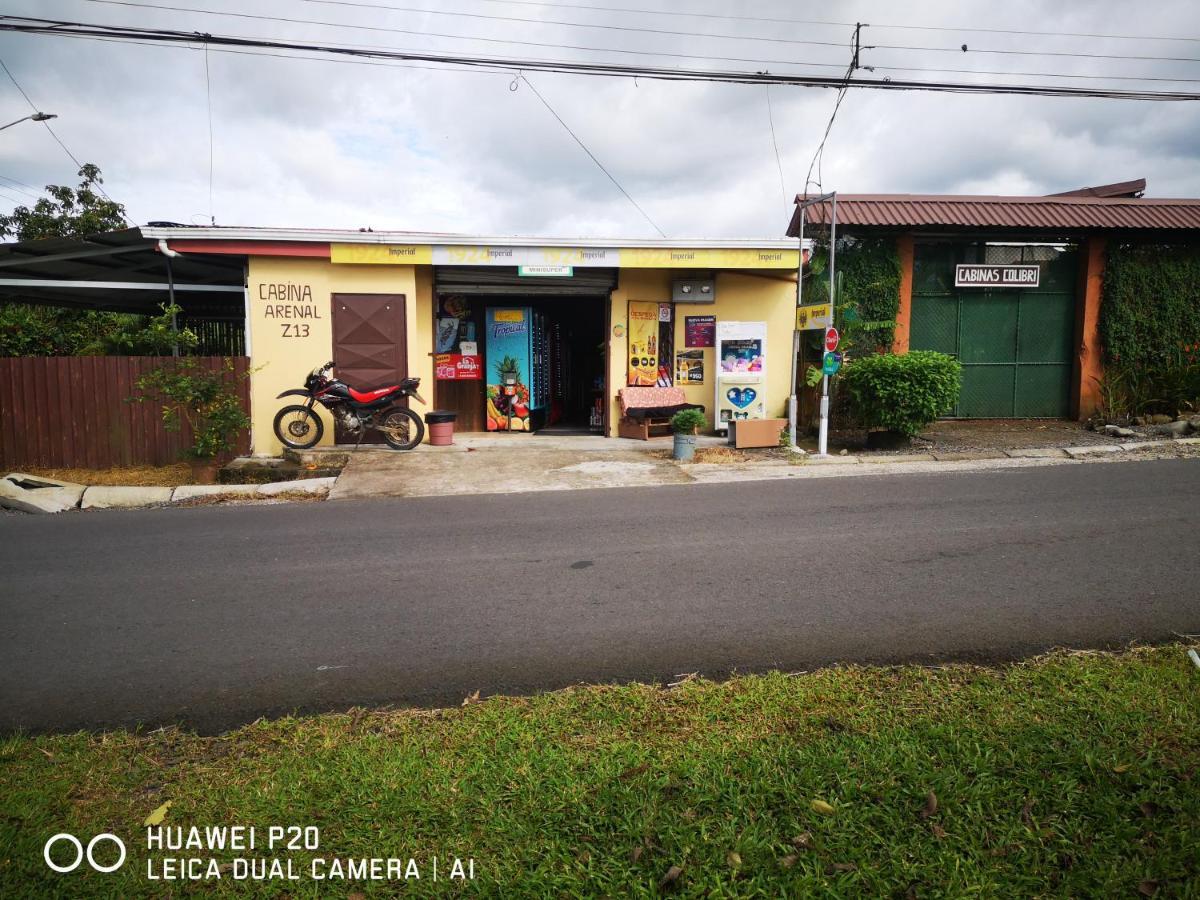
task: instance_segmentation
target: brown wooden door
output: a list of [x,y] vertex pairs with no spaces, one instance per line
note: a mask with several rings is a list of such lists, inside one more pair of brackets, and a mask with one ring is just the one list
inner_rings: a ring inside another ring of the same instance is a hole
[[[405,302],[405,296],[396,294],[332,294],[333,357],[338,378],[357,390],[367,390],[396,384],[407,376]],[[339,425],[335,437],[339,443],[357,441],[357,436],[343,434]],[[371,431],[363,439],[364,443],[382,443],[382,437]]]

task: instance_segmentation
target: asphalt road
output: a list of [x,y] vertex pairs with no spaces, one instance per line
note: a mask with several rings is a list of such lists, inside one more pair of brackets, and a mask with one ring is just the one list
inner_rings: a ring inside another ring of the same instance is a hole
[[212,732],[264,715],[378,704],[455,704],[470,692],[526,692],[586,681],[661,679],[693,671],[717,678],[734,670],[801,669],[836,662],[1008,658],[1056,645],[1099,647],[1200,632],[1200,464],[1179,460],[1058,466],[942,475],[881,476],[508,495],[0,517],[0,729],[46,730],[176,722]]

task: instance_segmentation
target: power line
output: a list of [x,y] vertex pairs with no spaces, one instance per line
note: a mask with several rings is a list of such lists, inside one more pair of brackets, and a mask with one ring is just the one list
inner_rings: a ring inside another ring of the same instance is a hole
[[771,141],[773,146],[775,159],[778,171],[781,191],[785,206],[788,199],[785,181],[780,154],[776,138],[770,92],[771,85],[767,83],[764,87],[766,94],[766,103],[767,107]]
[[[84,167],[57,134],[47,121],[42,119],[41,123],[77,167],[77,171],[81,171]],[[0,59],[0,66],[29,105],[36,114],[39,109],[19,83],[2,59]],[[112,198],[105,192],[101,184],[97,181],[95,186],[101,195],[111,202]]]
[[803,193],[807,197],[809,184],[813,183],[811,179],[813,167],[817,165],[817,179],[815,183],[819,194],[823,193],[821,164],[823,160],[823,152],[838,112],[845,96],[854,72],[858,67],[860,55],[860,48],[861,24],[856,24],[851,46],[852,52],[851,60],[846,70],[842,84],[837,93],[836,100],[824,133],[811,161],[804,183]]
[[[758,36],[715,35],[702,32],[690,32],[615,25],[589,24],[516,17],[492,16],[474,13],[459,13],[412,7],[382,6],[339,0],[322,0],[338,5],[380,10],[454,16],[540,25],[549,25],[617,31],[721,39],[730,39],[796,45],[819,46],[842,46],[836,42],[804,40]],[[418,34],[435,34],[430,32],[294,18],[219,11],[136,2],[132,0],[82,0],[89,3],[242,18],[291,24],[302,24],[351,29]],[[452,37],[464,37],[460,35],[438,35]]]
[[[336,5],[390,11],[414,12],[543,25],[548,25],[728,40],[763,42],[779,44],[817,46],[842,46],[835,42],[804,40],[774,37],[716,34],[623,26],[497,16],[361,3],[356,0],[311,0]],[[379,26],[209,10],[197,8],[135,2],[131,0],[82,0],[88,3],[239,18],[290,24],[313,25],[323,27],[424,35],[462,39],[475,39],[468,36]],[[1200,62],[1200,57],[1178,57],[1046,51],[1011,50],[981,48],[968,50],[965,44],[960,47],[916,47],[907,45],[879,44],[865,49],[893,50],[915,52],[962,53],[1037,56],[1121,60],[1182,62]]]
[[[829,46],[838,46],[835,42],[810,41],[775,37],[736,35],[648,28],[635,26],[577,22],[509,16],[495,16],[487,14],[368,3],[357,0],[300,0],[304,2],[345,7],[457,17],[528,24],[597,29],[731,40],[761,41],[775,43]],[[970,51],[976,53],[1097,58],[1112,59],[1181,61],[1200,62],[1200,58],[1188,58],[1065,52],[980,49]],[[963,52],[961,48],[933,48],[898,45],[877,45],[878,49],[942,52]],[[123,0],[85,0],[89,2],[139,6],[146,5]]]
[[[544,0],[477,0],[486,3],[610,12],[625,12],[646,15],[698,18],[783,24],[794,24],[839,27],[853,27],[855,23],[837,21],[758,16],[721,14],[693,11],[641,9],[637,8],[551,2]],[[873,23],[872,28],[883,29],[923,30],[946,32],[986,33],[1037,36],[1146,41],[1200,42],[1200,37],[1189,37],[1067,32],[969,26],[939,26],[912,24],[887,24]],[[322,0],[301,0],[301,2],[322,2]]]
[[[693,54],[654,50],[633,50],[622,48],[591,46],[511,39],[505,39],[398,29],[388,29],[402,33],[479,42],[640,56],[750,63],[757,65],[784,65],[796,67],[843,69],[842,64],[755,57],[735,57],[710,54]],[[1000,70],[873,65],[862,67],[872,72],[902,72],[936,74],[960,74],[1013,77],[1047,78],[1098,81],[1120,81],[1170,83],[1200,83],[1200,78],[1106,75]],[[390,46],[339,42],[336,46],[343,47],[388,50],[417,53],[422,51]],[[540,58],[535,61],[549,63],[569,61]],[[252,35],[228,35],[230,37],[254,39]],[[144,42],[131,40],[117,41],[138,45]],[[433,67],[411,66],[411,68],[429,68]],[[65,32],[61,36],[73,36]],[[263,56],[277,56],[269,53]]]
[[[0,31],[49,35],[74,34],[98,37],[124,37],[154,42],[192,44],[199,39],[215,45],[288,50],[383,59],[413,60],[454,65],[490,67],[512,71],[540,71],[608,77],[638,77],[668,81],[787,85],[811,87],[840,88],[844,80],[825,76],[725,70],[669,68],[600,62],[552,62],[513,58],[485,58],[447,53],[373,50],[357,49],[303,42],[245,38],[180,31],[93,24],[0,15]],[[917,90],[972,94],[1176,101],[1200,101],[1200,93],[1181,91],[1134,90],[1031,84],[1005,84],[872,79],[851,80],[851,87],[902,91]]]
[[14,190],[27,195],[36,199],[41,199],[41,193],[31,185],[19,181],[6,176],[0,175],[0,181],[5,182],[4,188],[10,190]]
[[641,214],[660,236],[665,239],[666,235],[646,212],[567,124],[529,80],[526,76],[520,74],[516,77],[528,86],[542,103],[575,141],[618,189]]
[[215,225],[215,218],[213,206],[213,167],[214,149],[212,115],[211,83],[209,61],[209,48],[206,42],[204,48],[204,62],[208,132],[209,145],[208,186],[209,216],[211,225]]

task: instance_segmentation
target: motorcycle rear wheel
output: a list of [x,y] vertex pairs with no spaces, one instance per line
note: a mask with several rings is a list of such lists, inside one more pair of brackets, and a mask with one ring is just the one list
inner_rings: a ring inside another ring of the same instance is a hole
[[283,407],[275,416],[273,426],[275,435],[285,447],[303,450],[309,449],[318,444],[323,435],[324,425],[319,415],[308,406],[296,404]]
[[388,409],[380,417],[377,428],[390,448],[397,450],[410,450],[420,444],[424,436],[425,427],[421,417],[405,407],[396,406]]

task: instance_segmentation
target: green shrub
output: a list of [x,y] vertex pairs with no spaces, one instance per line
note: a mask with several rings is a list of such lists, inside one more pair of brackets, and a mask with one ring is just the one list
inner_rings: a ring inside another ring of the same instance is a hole
[[887,354],[867,356],[853,360],[844,367],[842,382],[849,395],[851,408],[857,420],[869,428],[882,428],[912,436],[940,417],[949,414],[954,408],[961,386],[961,364],[953,357],[933,351],[912,351],[902,355]]
[[674,432],[678,434],[694,434],[706,427],[707,421],[703,412],[696,409],[686,409],[675,413],[671,420],[671,425]]
[[246,378],[249,374],[235,375],[232,360],[226,358],[222,371],[207,369],[192,358],[181,358],[149,372],[138,379],[135,385],[141,393],[129,399],[134,402],[156,402],[161,405],[164,428],[168,431],[179,432],[186,421],[194,443],[183,451],[186,457],[194,459],[214,459],[234,449],[239,434],[252,424],[230,379]]

